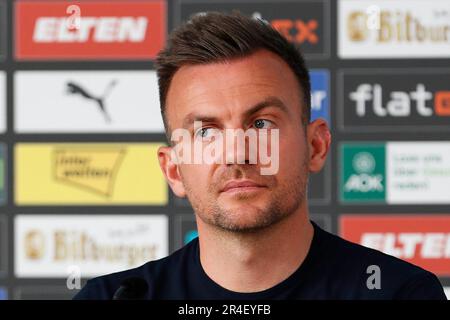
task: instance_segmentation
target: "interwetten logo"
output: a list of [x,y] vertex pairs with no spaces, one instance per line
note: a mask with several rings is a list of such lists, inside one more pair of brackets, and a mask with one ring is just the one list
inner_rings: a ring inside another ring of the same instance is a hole
[[6,165],[7,163],[5,154],[6,150],[4,145],[0,143],[0,203],[4,203],[6,200],[6,183],[7,169]]
[[115,178],[120,167],[122,161],[127,151],[122,148],[113,149],[93,150],[89,148],[84,149],[80,148],[68,148],[66,149],[56,149],[54,152],[55,163],[54,170],[54,176],[57,181],[65,182],[89,191],[92,191],[106,197],[110,197],[114,186]]
[[165,205],[167,201],[167,185],[158,163],[156,155],[158,148],[163,145],[159,143],[128,143],[124,144],[106,143],[57,143],[53,144],[37,143],[20,143],[15,146],[15,201],[19,204],[38,204],[61,205],[65,204],[84,205]]

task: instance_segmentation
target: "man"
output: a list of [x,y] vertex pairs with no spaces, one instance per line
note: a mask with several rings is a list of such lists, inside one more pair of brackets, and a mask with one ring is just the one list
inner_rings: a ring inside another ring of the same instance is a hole
[[[440,283],[432,273],[393,257],[346,241],[323,230],[309,220],[307,196],[308,175],[322,169],[329,151],[331,139],[328,125],[322,118],[310,123],[310,86],[308,72],[299,51],[263,20],[248,18],[236,12],[232,14],[209,13],[196,16],[172,34],[166,47],[157,58],[161,108],[170,146],[159,148],[158,155],[161,168],[171,189],[177,196],[188,198],[195,212],[199,237],[168,257],[147,263],[141,267],[91,279],[75,299],[111,299],[123,280],[133,277],[143,278],[149,287],[142,295],[148,299],[446,299]],[[256,132],[258,142],[266,141],[276,164],[270,174],[261,174],[269,163],[251,162],[250,135],[245,136],[244,152],[237,147],[227,148],[231,137],[236,139],[238,130]],[[211,155],[214,161],[182,162],[179,157],[195,154],[191,142],[197,142],[197,147],[220,146]],[[188,141],[173,141],[175,130],[185,130]],[[223,135],[226,130],[232,131],[231,135]]]

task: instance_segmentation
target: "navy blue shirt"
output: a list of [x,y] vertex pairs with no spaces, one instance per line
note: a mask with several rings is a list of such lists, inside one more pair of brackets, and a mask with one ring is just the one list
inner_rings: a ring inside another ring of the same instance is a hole
[[[232,300],[273,299],[437,299],[442,300],[446,299],[442,286],[435,275],[423,269],[389,255],[349,242],[322,229],[314,224],[314,234],[311,246],[305,259],[296,271],[285,280],[269,289],[253,293],[241,293],[228,290],[215,283],[204,271],[200,263],[198,237],[166,258],[146,263],[140,267],[91,279],[73,299],[111,299],[123,280],[130,277],[140,277],[146,280],[149,287],[146,298],[151,299],[228,299]],[[379,266],[379,289],[370,285],[376,284],[371,277],[368,287],[368,278],[375,275],[367,268],[371,265]]]

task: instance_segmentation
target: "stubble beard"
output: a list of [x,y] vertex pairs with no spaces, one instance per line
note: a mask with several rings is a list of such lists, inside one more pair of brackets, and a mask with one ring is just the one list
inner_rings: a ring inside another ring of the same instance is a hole
[[[285,219],[294,213],[306,201],[309,173],[307,167],[307,157],[305,156],[300,169],[288,181],[279,183],[276,188],[269,190],[269,198],[265,208],[259,208],[255,206],[251,206],[251,210],[256,211],[251,213],[253,218],[245,223],[240,222],[239,216],[246,213],[239,212],[225,208],[218,203],[217,198],[204,202],[198,201],[191,188],[185,183],[186,193],[197,217],[207,224],[215,227],[223,231],[235,233],[254,233],[270,227]],[[234,195],[235,200],[251,205],[253,195],[242,194]],[[240,175],[245,175],[245,172],[241,166],[237,166],[233,175],[236,179]],[[275,176],[269,179],[269,186],[274,186]]]

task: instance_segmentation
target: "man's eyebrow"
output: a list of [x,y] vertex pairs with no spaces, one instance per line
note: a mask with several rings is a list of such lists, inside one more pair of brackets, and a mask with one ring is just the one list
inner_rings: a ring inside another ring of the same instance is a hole
[[216,117],[203,115],[192,112],[193,113],[189,113],[184,119],[181,127],[186,129],[190,128],[195,121],[210,122],[217,122],[218,120],[218,118]]
[[289,114],[288,108],[287,107],[282,101],[282,100],[277,97],[273,96],[269,96],[260,102],[259,102],[247,110],[246,110],[244,114],[246,118],[255,113],[265,108],[270,107],[275,107],[287,114]]
[[[244,117],[246,118],[255,113],[265,108],[270,107],[274,107],[280,109],[283,113],[289,114],[288,108],[282,101],[282,100],[277,97],[273,96],[268,96],[263,100],[257,103],[244,112]],[[184,119],[182,125],[183,128],[190,128],[195,121],[212,122],[217,122],[219,119],[216,117],[207,115],[203,115],[199,113],[191,112]]]

